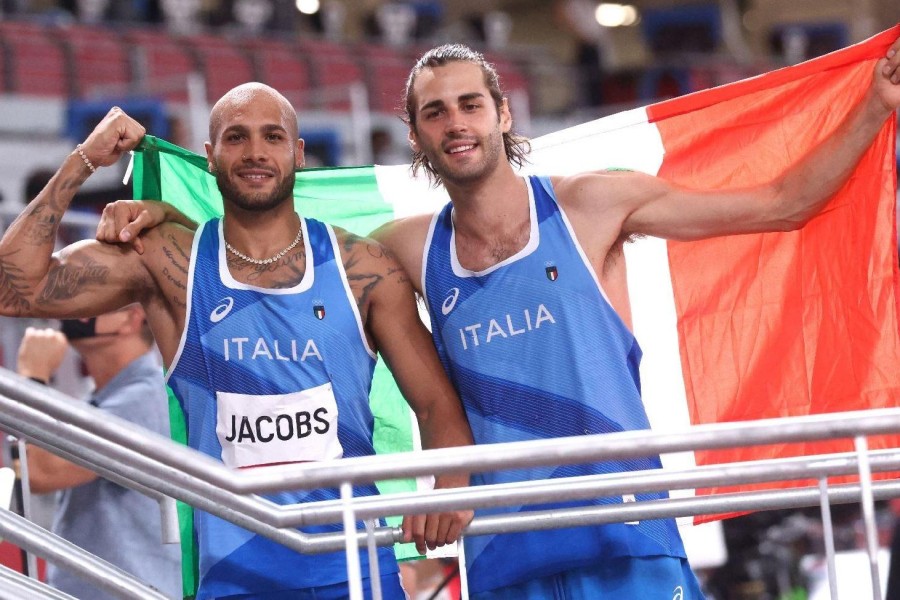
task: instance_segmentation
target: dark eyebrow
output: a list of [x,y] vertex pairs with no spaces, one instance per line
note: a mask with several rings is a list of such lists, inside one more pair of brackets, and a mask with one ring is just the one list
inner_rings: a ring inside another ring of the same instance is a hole
[[272,124],[268,125],[262,127],[262,131],[265,133],[279,132],[287,134],[287,130],[281,125]]
[[[457,102],[464,102],[477,99],[481,99],[485,97],[484,93],[476,92],[470,92],[472,93],[463,94],[458,97]],[[444,104],[443,100],[437,99],[423,105],[419,109],[419,111],[425,111],[434,108],[442,107]]]
[[248,129],[245,125],[235,124],[235,125],[231,125],[222,130],[222,137],[228,133],[234,132],[247,134]]

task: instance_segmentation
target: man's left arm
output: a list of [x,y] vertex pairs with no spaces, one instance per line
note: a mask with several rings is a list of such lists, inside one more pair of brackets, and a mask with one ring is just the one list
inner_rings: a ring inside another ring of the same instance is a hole
[[[372,240],[362,239],[356,242],[348,260],[348,277],[353,285],[365,280],[367,316],[366,326],[391,371],[401,391],[417,417],[424,449],[442,448],[471,445],[473,438],[463,407],[439,360],[430,335],[418,315],[413,289],[403,269],[384,247]],[[415,541],[419,552],[454,542],[473,516],[473,511],[454,511],[447,513],[405,516],[403,526],[405,542]],[[437,475],[435,489],[468,486],[469,473]]]

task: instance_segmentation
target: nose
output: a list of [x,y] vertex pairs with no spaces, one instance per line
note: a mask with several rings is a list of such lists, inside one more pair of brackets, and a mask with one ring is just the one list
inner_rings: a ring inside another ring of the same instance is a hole
[[247,142],[244,148],[244,152],[241,159],[245,162],[259,162],[267,160],[267,156],[264,151],[265,145],[263,140],[251,137]]
[[448,133],[461,133],[467,129],[463,114],[459,110],[452,108],[447,111],[447,118],[445,124],[445,131]]

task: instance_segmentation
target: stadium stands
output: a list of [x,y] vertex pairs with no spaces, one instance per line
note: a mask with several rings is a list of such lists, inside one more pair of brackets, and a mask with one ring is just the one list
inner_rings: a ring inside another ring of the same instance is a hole
[[64,47],[52,36],[48,27],[18,21],[0,21],[0,38],[8,52],[6,64],[9,70],[7,80],[9,84],[7,91],[25,95],[48,96],[67,96],[71,94],[71,81]]

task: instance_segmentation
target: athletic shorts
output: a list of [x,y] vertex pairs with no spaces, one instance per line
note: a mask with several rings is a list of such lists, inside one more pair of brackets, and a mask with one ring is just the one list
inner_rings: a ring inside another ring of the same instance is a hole
[[675,557],[640,557],[605,561],[600,565],[576,569],[506,587],[471,595],[470,600],[616,600],[629,599],[652,600],[704,600],[703,596],[696,578],[686,560]]
[[[349,587],[347,582],[337,584],[312,588],[256,594],[245,594],[222,597],[217,600],[344,600],[349,597]],[[381,576],[381,592],[383,600],[408,600],[408,597],[401,585],[399,573],[392,573]],[[370,578],[362,578],[363,595],[366,600],[372,600],[371,583]]]

